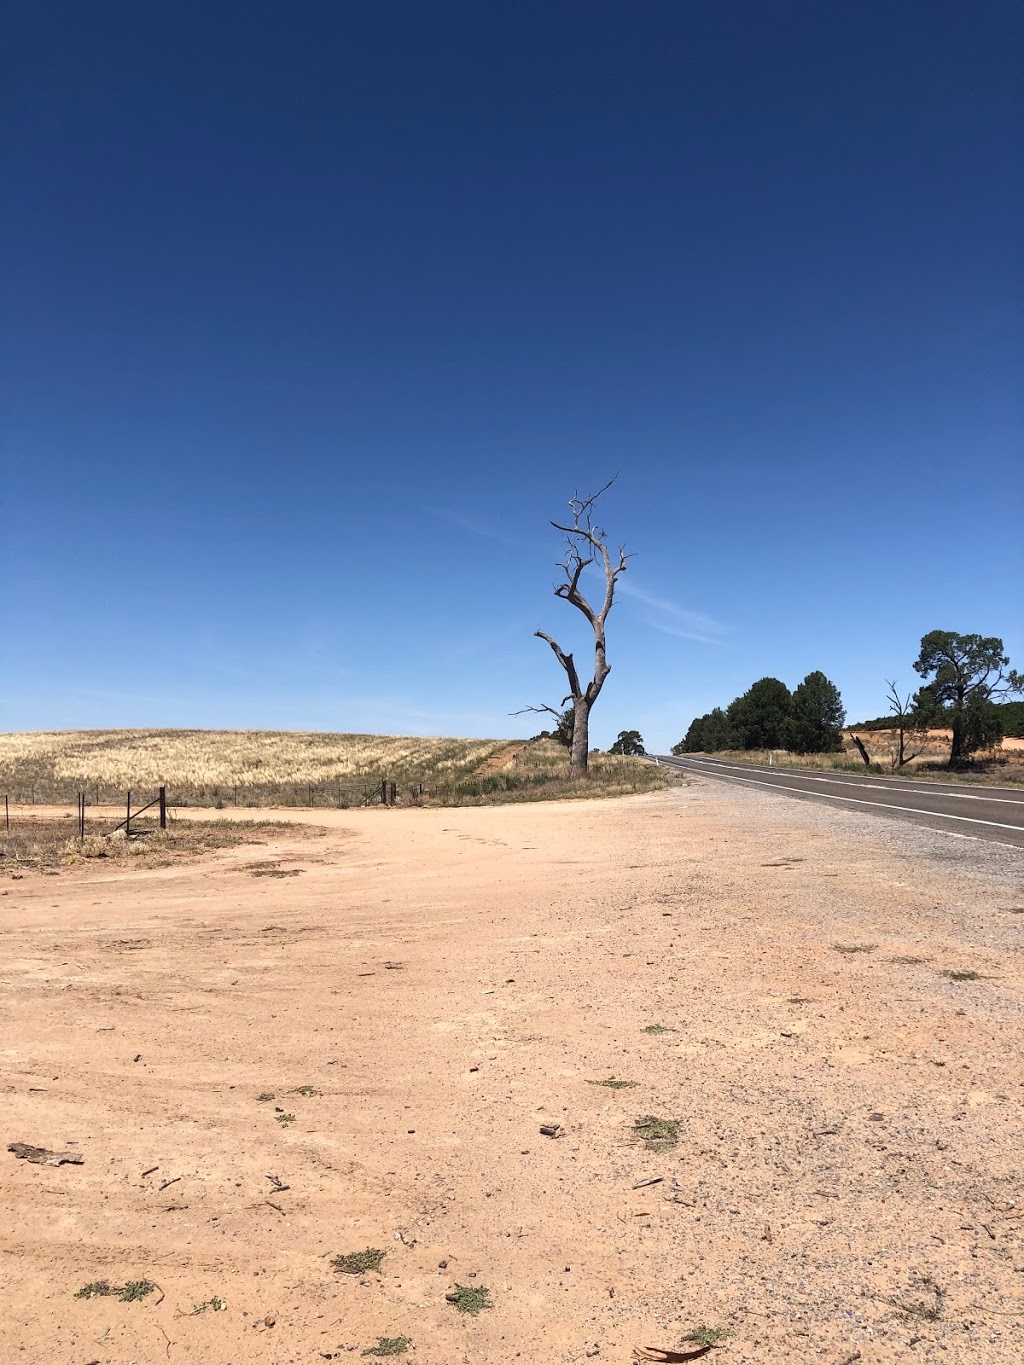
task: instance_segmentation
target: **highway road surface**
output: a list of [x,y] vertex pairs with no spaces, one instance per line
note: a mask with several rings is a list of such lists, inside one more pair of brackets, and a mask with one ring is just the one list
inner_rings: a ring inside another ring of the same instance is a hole
[[790,797],[916,823],[951,833],[1024,848],[1024,788],[959,785],[882,777],[874,774],[827,773],[748,764],[687,755],[682,757],[657,756],[658,762],[711,779],[775,791]]

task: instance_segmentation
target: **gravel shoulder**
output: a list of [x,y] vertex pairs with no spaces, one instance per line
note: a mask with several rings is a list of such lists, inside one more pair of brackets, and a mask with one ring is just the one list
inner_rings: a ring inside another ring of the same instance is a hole
[[[413,1364],[628,1361],[635,1346],[678,1348],[697,1326],[729,1331],[712,1358],[740,1362],[1019,1362],[1024,1356],[1024,1177],[1019,1163],[1024,1071],[1024,852],[697,778],[688,787],[631,799],[446,810],[274,813],[324,831],[282,831],[186,865],[148,869],[87,867],[0,881],[0,1020],[4,1091],[0,1359],[23,1362],[296,1361],[357,1358],[380,1337],[410,1337]],[[86,1282],[149,1279],[159,1288],[139,1302],[73,1297]],[[35,1165],[6,1150],[11,1142],[78,1151],[83,1164]],[[651,1151],[633,1130],[645,1114],[676,1122],[676,1145]],[[489,1288],[493,1308],[466,1316],[445,1300],[456,1284]],[[337,1274],[332,1256],[381,1247],[381,1273]]]

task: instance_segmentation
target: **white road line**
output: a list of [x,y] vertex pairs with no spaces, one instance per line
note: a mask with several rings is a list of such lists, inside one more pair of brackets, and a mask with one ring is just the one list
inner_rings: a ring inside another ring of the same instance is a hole
[[1022,833],[1021,826],[979,819],[975,818],[872,801],[865,801],[850,797],[838,796],[827,793],[809,791],[805,788],[788,786],[784,784],[760,782],[751,778],[739,777],[726,780],[735,780],[761,786],[768,790],[779,790],[790,791],[820,799],[829,799],[868,806],[874,809],[890,809],[896,811],[921,814],[934,818],[948,819],[1010,830],[1016,833]]
[[799,771],[800,779],[839,785],[848,785],[858,788],[901,792],[909,795],[934,796],[1009,804],[1024,805],[1024,798],[1002,798],[948,791],[939,783],[934,788],[918,789],[910,787],[894,787],[887,783],[875,783],[862,779],[851,779],[814,774],[805,771],[781,768],[767,768],[754,765],[730,765],[718,760],[690,759],[694,763],[705,763],[709,769],[728,768],[735,771],[752,771],[766,774],[783,772],[792,773]]

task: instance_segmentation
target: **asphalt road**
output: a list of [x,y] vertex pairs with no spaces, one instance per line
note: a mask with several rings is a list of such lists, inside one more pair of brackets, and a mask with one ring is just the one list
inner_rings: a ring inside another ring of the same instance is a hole
[[1024,789],[990,787],[925,782],[868,775],[835,774],[753,765],[692,756],[658,756],[658,762],[717,780],[778,791],[787,796],[910,822],[956,834],[1024,848]]

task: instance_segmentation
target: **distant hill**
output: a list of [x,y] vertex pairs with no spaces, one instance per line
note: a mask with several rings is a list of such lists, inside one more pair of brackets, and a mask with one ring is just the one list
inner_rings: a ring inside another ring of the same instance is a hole
[[[1024,738],[1024,701],[1010,701],[996,704],[996,708],[1001,715],[1004,735],[1008,737]],[[890,714],[885,716],[847,725],[845,728],[847,732],[890,730],[894,728],[894,717]]]

